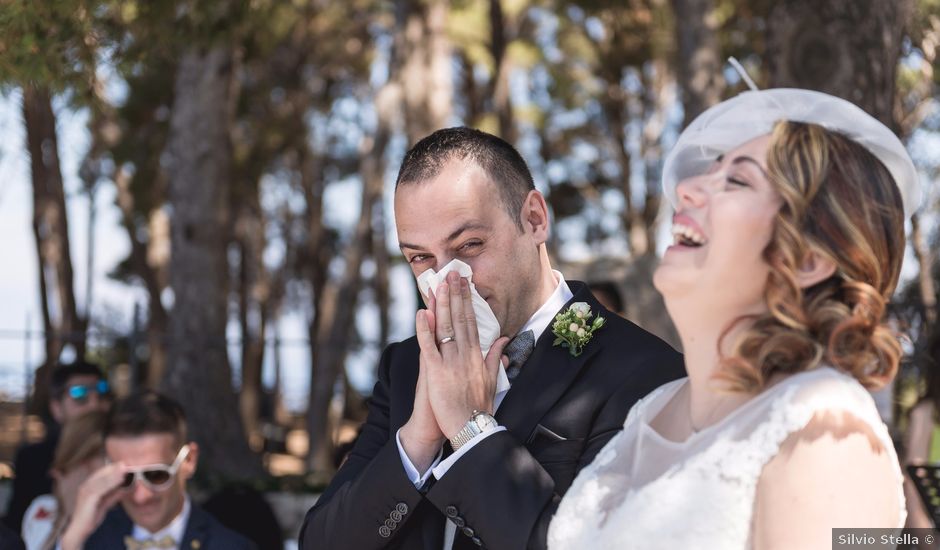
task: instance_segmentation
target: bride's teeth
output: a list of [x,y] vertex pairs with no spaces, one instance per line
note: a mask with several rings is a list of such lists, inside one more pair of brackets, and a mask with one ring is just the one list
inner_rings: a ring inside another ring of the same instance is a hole
[[675,244],[681,244],[684,240],[699,245],[705,244],[706,240],[700,233],[691,227],[680,224],[673,224],[672,233]]

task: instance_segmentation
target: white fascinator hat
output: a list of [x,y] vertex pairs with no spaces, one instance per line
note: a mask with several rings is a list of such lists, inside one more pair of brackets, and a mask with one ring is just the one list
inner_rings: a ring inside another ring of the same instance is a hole
[[883,163],[892,176],[900,191],[905,217],[910,217],[920,205],[921,193],[916,169],[903,144],[889,128],[855,105],[843,99],[817,91],[787,88],[758,90],[737,62],[733,58],[731,62],[740,73],[751,89],[708,109],[694,119],[680,135],[675,145],[665,158],[663,170],[663,192],[673,206],[677,205],[676,187],[678,182],[688,177],[704,173],[717,157],[754,138],[771,133],[775,123],[782,120],[816,124],[845,136],[864,147]]

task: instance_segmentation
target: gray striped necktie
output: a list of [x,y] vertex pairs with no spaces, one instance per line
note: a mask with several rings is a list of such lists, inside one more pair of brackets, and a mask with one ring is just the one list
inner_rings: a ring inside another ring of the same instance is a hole
[[503,352],[509,359],[509,365],[506,371],[507,377],[511,384],[518,375],[522,367],[533,351],[535,344],[534,334],[532,330],[527,330],[516,335],[507,345]]

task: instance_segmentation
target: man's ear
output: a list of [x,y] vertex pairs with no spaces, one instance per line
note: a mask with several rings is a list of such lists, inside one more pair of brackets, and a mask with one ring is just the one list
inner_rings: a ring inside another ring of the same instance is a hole
[[834,261],[827,256],[822,254],[816,248],[811,248],[804,258],[802,263],[796,271],[796,276],[799,286],[804,289],[809,288],[831,277],[836,272],[837,267]]
[[184,479],[190,479],[195,473],[198,462],[199,452],[198,444],[194,442],[188,442],[190,449],[187,457],[183,462],[180,468],[183,475]]
[[538,244],[542,244],[548,240],[549,232],[549,215],[547,205],[543,195],[538,190],[531,190],[526,197],[523,203],[521,216],[524,232],[528,233],[532,233]]

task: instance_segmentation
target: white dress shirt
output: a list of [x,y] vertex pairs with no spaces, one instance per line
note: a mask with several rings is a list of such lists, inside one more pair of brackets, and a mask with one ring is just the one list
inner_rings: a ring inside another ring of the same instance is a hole
[[[400,457],[409,480],[418,488],[422,487],[432,474],[437,479],[441,479],[454,464],[477,444],[493,434],[506,430],[505,426],[497,426],[495,429],[479,434],[462,446],[445,460],[441,461],[442,449],[426,472],[420,473],[406,454],[400,439],[400,428],[396,435],[396,440]],[[556,270],[551,271],[557,280],[556,288],[546,302],[532,315],[519,332],[532,331],[536,342],[553,321],[556,314],[573,296],[562,274]],[[494,398],[494,412],[498,409],[511,386],[501,362],[498,368],[496,391]],[[445,524],[445,534],[443,550],[451,550],[456,532],[456,525],[448,519]]]
[[58,514],[58,504],[56,498],[50,494],[45,494],[36,497],[31,503],[24,514],[21,529],[21,536],[27,550],[39,550],[44,547],[47,541],[53,533],[56,518]]
[[183,540],[191,509],[191,503],[187,494],[184,498],[183,508],[180,513],[167,526],[155,533],[151,533],[146,529],[140,526],[135,523],[131,535],[135,540],[142,541],[149,539],[159,540],[165,536],[172,538],[176,543],[171,550],[179,550]]

